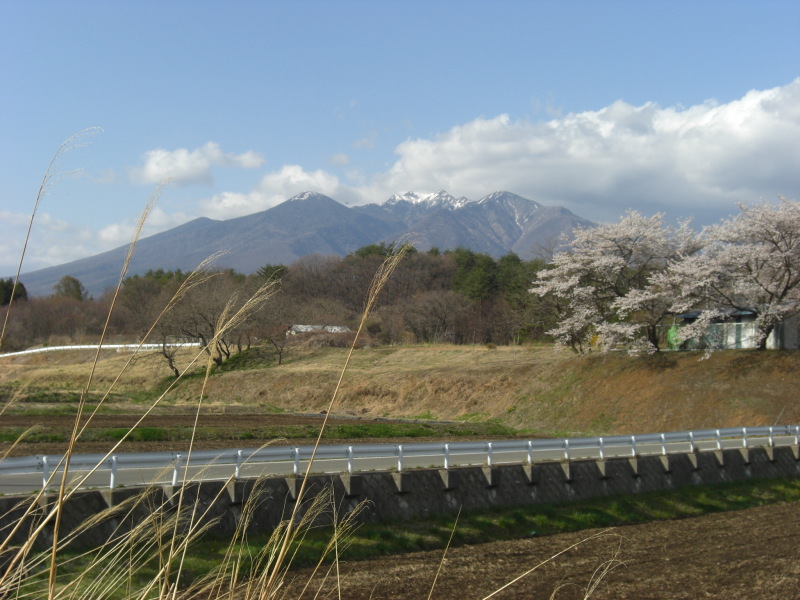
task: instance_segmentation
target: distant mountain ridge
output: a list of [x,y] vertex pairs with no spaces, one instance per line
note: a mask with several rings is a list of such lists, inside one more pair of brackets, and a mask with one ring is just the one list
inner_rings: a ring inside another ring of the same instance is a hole
[[[569,232],[576,226],[593,226],[592,222],[577,216],[562,207],[546,206],[509,192],[497,191],[477,201],[454,197],[442,190],[432,194],[407,193],[393,196],[381,204],[347,207],[327,196],[313,192],[301,193],[274,207],[254,214],[222,221],[201,217],[169,230],[139,240],[127,274],[134,275],[158,268],[189,271],[214,252],[227,251],[216,262],[217,266],[250,274],[265,264],[290,264],[299,258],[314,253],[343,256],[364,245],[406,237],[422,252],[436,246],[442,250],[463,247],[498,257],[513,251],[524,259],[534,258],[558,246],[562,233]],[[127,245],[116,249],[68,263],[23,274],[20,278],[30,295],[48,295],[58,280],[66,274],[78,278],[92,295],[97,295],[116,283],[127,251]]]

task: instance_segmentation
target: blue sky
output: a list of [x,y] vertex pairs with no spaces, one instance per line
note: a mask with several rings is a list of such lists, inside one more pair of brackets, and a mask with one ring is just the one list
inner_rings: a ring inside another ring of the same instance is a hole
[[223,219],[261,211],[303,191],[319,191],[350,205],[384,201],[393,193],[446,191],[475,200],[502,188],[542,203],[561,205],[593,221],[616,221],[629,207],[647,214],[662,211],[672,218],[693,216],[699,226],[735,213],[736,202],[799,196],[800,168],[800,3],[793,1],[736,2],[542,1],[379,1],[211,2],[0,0],[0,276],[14,273],[36,193],[51,157],[65,139],[89,127],[102,128],[57,160],[57,176],[39,208],[22,272],[69,261],[125,244],[158,181],[170,177],[144,230],[148,235],[201,216]]

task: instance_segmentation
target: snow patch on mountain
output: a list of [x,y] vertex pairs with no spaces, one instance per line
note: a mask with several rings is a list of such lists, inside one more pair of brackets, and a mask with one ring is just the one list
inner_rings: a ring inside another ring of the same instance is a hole
[[510,192],[504,191],[496,191],[479,200],[477,204],[486,205],[496,203],[503,204],[513,214],[515,222],[521,229],[534,218],[537,218],[543,206],[536,202]]

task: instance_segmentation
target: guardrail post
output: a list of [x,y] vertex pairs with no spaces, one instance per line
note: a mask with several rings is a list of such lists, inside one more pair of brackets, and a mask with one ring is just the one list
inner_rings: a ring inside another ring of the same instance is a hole
[[353,445],[347,447],[347,474],[340,475],[340,480],[344,487],[346,497],[350,498],[360,496],[362,492],[362,478],[358,475],[353,475],[354,459],[354,454]]
[[117,455],[112,455],[110,459],[110,480],[109,487],[111,490],[115,489],[116,485],[118,465]]
[[638,464],[638,451],[637,449],[635,435],[631,435],[630,438],[631,450],[631,454],[628,460],[633,472],[634,477],[639,477]]
[[295,476],[299,476],[300,466],[299,468],[300,456],[300,447],[295,447],[293,452],[294,456],[293,473]]
[[404,452],[402,444],[398,444],[395,451],[397,458],[397,473],[393,473],[392,476],[396,486],[397,492],[400,494],[409,493],[408,479],[407,475],[403,472],[404,462]]
[[722,449],[721,433],[719,429],[716,429],[715,432],[716,444],[716,448],[714,454],[720,467],[724,467],[724,453]]
[[529,484],[535,484],[537,481],[534,471],[533,458],[533,442],[530,440],[528,440],[526,445],[527,453],[527,464],[523,466],[523,473],[526,479]]
[[45,454],[42,458],[42,468],[43,474],[42,489],[47,493],[47,488],[50,476],[48,458]]
[[800,426],[795,426],[794,443],[792,446],[792,450],[795,460],[800,460]]
[[768,445],[765,449],[768,456],[770,462],[775,462],[774,453],[774,426],[769,426],[769,432]]
[[741,454],[743,458],[745,466],[750,464],[749,453],[749,443],[747,437],[747,431],[746,427],[742,427],[742,445],[740,449]]
[[444,453],[444,463],[443,468],[438,471],[440,479],[441,479],[444,491],[451,491],[456,487],[455,480],[456,473],[450,471],[450,449],[449,444],[445,443],[443,447]]
[[178,473],[182,456],[181,454],[177,454],[174,465],[171,486],[177,486],[178,477]]
[[565,477],[565,483],[572,483],[571,470],[571,462],[569,438],[565,438],[563,442],[564,453],[564,457],[560,464]]
[[239,449],[236,454],[236,464],[234,476],[235,480],[240,478],[240,472],[243,460],[243,450]]
[[664,433],[661,433],[660,437],[661,441],[661,452],[662,456],[666,456],[667,454],[666,437]]
[[397,446],[397,457],[398,455],[397,468],[398,472],[402,472],[403,470],[403,461],[404,457],[403,452],[403,448],[402,444]]
[[487,461],[486,466],[482,469],[486,484],[488,488],[496,487],[499,483],[499,472],[493,468],[493,446],[492,442],[486,442],[487,456]]
[[603,437],[599,437],[599,458],[596,462],[599,471],[601,479],[606,479],[605,451],[605,445]]
[[693,431],[689,431],[689,437],[690,451],[688,455],[689,460],[692,464],[693,467],[696,471],[698,468],[698,460],[697,453],[698,451],[695,443]]

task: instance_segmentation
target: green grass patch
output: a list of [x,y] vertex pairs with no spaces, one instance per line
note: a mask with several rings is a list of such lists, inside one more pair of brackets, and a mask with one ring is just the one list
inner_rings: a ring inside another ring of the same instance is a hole
[[413,415],[409,418],[419,420],[429,420],[431,421],[436,420],[435,417],[429,409],[428,411],[421,413],[417,415]]
[[[178,433],[182,429],[176,428],[167,428],[142,426],[131,431],[127,439],[131,441],[139,442],[170,441],[178,439],[188,439],[188,437],[182,436]],[[119,441],[129,432],[129,428],[119,427],[114,427],[97,430],[90,430],[85,437],[88,439],[96,441]],[[190,430],[185,428],[189,436]]]
[[[686,518],[717,512],[743,509],[768,504],[800,501],[800,479],[789,478],[708,486],[691,486],[672,491],[598,499],[558,505],[548,504],[478,513],[464,513],[460,516],[453,540],[455,545],[472,544],[562,533],[594,528],[612,527],[661,520]],[[342,558],[353,559],[368,558],[376,554],[385,555],[420,550],[444,549],[455,523],[453,516],[440,516],[423,521],[362,525],[353,536]],[[324,537],[325,532],[313,532]]]
[[460,417],[462,421],[469,422],[477,422],[486,420],[490,417],[488,413],[478,412],[470,413],[464,415]]
[[0,429],[0,442],[13,443],[17,442],[34,443],[53,443],[66,442],[67,438],[64,434],[58,432],[42,431],[32,431],[22,438],[20,437],[25,433],[26,429],[15,427],[4,427]]
[[410,423],[406,424],[386,423],[373,424],[335,425],[329,425],[323,433],[324,437],[329,439],[366,438],[379,438],[406,437],[411,438],[433,436],[437,429],[425,424]]

